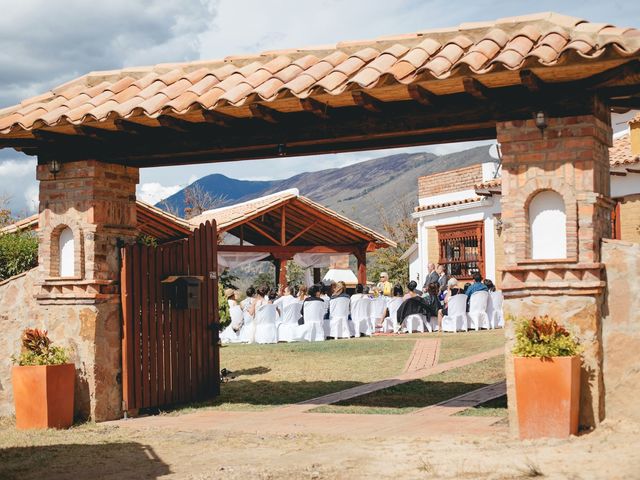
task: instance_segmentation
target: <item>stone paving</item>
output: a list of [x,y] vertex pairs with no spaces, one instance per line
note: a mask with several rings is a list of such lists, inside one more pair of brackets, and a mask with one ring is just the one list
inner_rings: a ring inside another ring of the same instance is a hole
[[[505,394],[504,382],[488,386],[406,415],[351,414],[329,413],[308,413],[317,406],[330,404],[403,383],[474,363],[503,354],[503,347],[425,368],[406,371],[396,377],[360,386],[291,405],[259,412],[241,412],[204,410],[188,414],[172,416],[164,415],[109,422],[120,427],[135,429],[170,429],[182,431],[202,430],[272,434],[301,434],[306,433],[355,437],[399,436],[424,438],[432,436],[465,434],[482,435],[506,433],[508,427],[494,417],[451,416],[455,413]],[[423,364],[428,365],[434,358],[418,354],[418,358],[427,358]],[[432,349],[438,346],[423,344],[418,349]]]

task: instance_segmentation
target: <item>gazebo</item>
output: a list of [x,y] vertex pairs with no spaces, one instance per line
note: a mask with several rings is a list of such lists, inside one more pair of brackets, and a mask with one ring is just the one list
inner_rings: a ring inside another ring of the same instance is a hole
[[[242,203],[207,211],[191,219],[191,223],[196,226],[209,220],[216,222],[218,235],[223,241],[217,248],[219,265],[222,259],[225,265],[229,266],[267,258],[275,262],[277,284],[286,284],[287,262],[295,258],[305,266],[312,267],[321,262],[321,257],[333,254],[353,254],[357,260],[357,275],[359,283],[366,284],[366,254],[377,249],[396,246],[395,242],[356,222],[299,194],[298,189],[290,189],[265,196]],[[225,241],[225,234],[233,235],[235,242]],[[314,281],[319,281],[319,269],[314,269]]]

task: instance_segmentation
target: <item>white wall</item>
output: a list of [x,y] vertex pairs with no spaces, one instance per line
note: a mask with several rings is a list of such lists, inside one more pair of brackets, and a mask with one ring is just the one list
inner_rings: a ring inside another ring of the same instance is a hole
[[59,273],[59,277],[73,277],[75,273],[74,269],[75,251],[74,239],[72,230],[67,227],[60,233],[59,240],[59,262],[60,260]]
[[566,217],[564,200],[559,193],[552,191],[542,191],[534,196],[529,205],[529,216],[531,251],[531,259],[561,259],[567,257],[566,244]]

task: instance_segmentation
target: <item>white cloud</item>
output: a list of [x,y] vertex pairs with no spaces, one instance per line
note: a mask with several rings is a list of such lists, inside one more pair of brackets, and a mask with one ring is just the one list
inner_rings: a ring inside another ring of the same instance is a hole
[[[0,197],[9,196],[9,207],[12,211],[14,215],[22,216],[37,212],[38,200],[38,183],[35,178],[36,166],[36,160],[25,156],[24,159],[12,159],[0,160]],[[33,201],[35,197],[35,204]]]
[[143,201],[153,205],[162,200],[175,193],[184,187],[184,185],[175,185],[165,186],[157,182],[152,182],[148,183],[145,183],[138,185],[137,192],[137,197]]

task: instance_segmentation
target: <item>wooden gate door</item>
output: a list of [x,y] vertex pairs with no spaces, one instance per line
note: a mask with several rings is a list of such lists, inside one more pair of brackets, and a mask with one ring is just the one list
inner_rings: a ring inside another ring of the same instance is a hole
[[[158,246],[128,245],[122,248],[121,291],[123,316],[122,341],[122,373],[124,410],[155,408],[210,398],[219,394],[219,369],[217,275],[217,235],[215,223],[207,222],[194,231],[188,238]],[[189,275],[195,286],[190,288],[193,299],[189,308],[184,308],[164,279]]]

